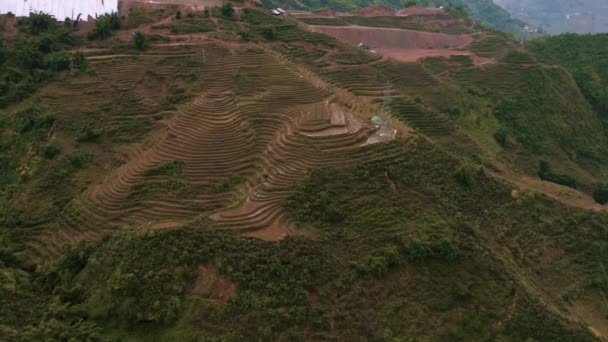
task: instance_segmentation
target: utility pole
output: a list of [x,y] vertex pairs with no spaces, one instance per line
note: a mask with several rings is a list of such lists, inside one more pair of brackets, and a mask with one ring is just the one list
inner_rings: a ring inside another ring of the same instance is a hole
[[205,48],[202,48],[203,62],[203,64],[207,64],[206,63]]
[[387,82],[387,83],[384,90],[383,107],[383,109],[385,113],[389,113],[390,111],[390,104],[391,100],[390,95],[391,91],[391,87],[390,83]]

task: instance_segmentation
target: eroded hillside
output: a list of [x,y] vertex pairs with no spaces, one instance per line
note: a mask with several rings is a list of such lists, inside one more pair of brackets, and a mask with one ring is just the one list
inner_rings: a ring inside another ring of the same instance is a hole
[[[535,49],[531,52],[505,34],[484,29],[465,16],[435,9],[377,13],[377,8],[346,14],[327,11],[274,17],[255,7],[140,6],[115,18],[122,26],[106,33],[95,28],[88,38],[53,21],[39,33],[35,21],[4,21],[10,28],[0,59],[4,83],[0,116],[1,185],[0,292],[0,335],[5,340],[38,340],[46,338],[162,340],[259,339],[322,340],[326,339],[447,340],[597,340],[608,336],[606,295],[608,290],[606,229],[608,216],[591,195],[606,175],[606,137],[603,117],[569,71]],[[41,52],[34,64],[22,64],[28,45]],[[46,36],[63,42],[43,50]]]

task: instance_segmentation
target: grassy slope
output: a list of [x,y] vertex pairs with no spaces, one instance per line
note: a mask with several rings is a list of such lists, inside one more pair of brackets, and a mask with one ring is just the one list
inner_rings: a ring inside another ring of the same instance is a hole
[[[312,238],[292,238],[272,243],[207,232],[204,222],[188,229],[151,233],[129,229],[97,244],[79,246],[38,271],[23,269],[13,253],[28,228],[43,221],[53,225],[53,217],[67,201],[109,171],[121,142],[137,141],[149,133],[149,123],[134,122],[140,132],[103,126],[116,108],[128,108],[129,102],[99,103],[93,113],[44,105],[37,96],[2,114],[2,133],[12,136],[10,160],[36,164],[28,178],[9,178],[4,207],[0,245],[0,304],[12,308],[0,315],[0,336],[7,339],[23,336],[33,340],[54,336],[129,338],[135,340],[166,339],[193,340],[216,337],[233,340],[268,336],[279,339],[341,339],[496,340],[518,341],[527,339],[572,341],[593,340],[586,330],[561,316],[577,319],[578,308],[607,295],[608,283],[605,270],[607,215],[569,208],[539,195],[514,196],[509,186],[487,175],[479,165],[487,146],[476,147],[443,124],[440,117],[429,124],[402,103],[415,103],[431,113],[447,112],[469,132],[476,133],[472,142],[487,142],[495,152],[503,150],[491,137],[499,126],[507,129],[513,145],[507,153],[530,155],[529,166],[535,164],[539,147],[560,165],[587,172],[588,167],[570,159],[570,152],[594,139],[603,147],[596,125],[584,126],[585,121],[598,119],[562,69],[513,65],[472,72],[457,60],[444,68],[457,71],[436,84],[417,65],[400,68],[383,62],[369,67],[358,51],[347,51],[338,57],[378,78],[380,94],[387,81],[404,96],[394,101],[395,114],[439,143],[421,140],[368,147],[363,153],[400,152],[389,160],[355,165],[348,168],[314,170],[294,188],[285,209],[302,230],[315,232]],[[327,50],[340,46],[327,37],[301,32],[292,26],[281,26],[276,32],[280,51],[340,85],[350,84],[343,74],[333,74],[293,46],[305,41]],[[200,291],[192,290],[201,278],[223,278],[236,284],[236,292],[227,300],[218,295],[217,281]],[[61,153],[53,159],[44,159],[44,145],[58,143]],[[78,139],[93,125],[102,133],[98,140]],[[55,118],[57,139],[49,139],[47,113]],[[174,81],[187,93],[196,86],[172,79],[161,79],[171,89]],[[171,93],[156,97],[156,106],[171,108]],[[251,28],[253,37],[261,38],[266,20]],[[31,118],[23,135],[14,135],[23,118]],[[187,62],[174,66],[196,80]],[[576,127],[578,140],[558,127]],[[568,105],[559,101],[562,90],[571,94]],[[95,155],[86,165],[79,162],[78,155]],[[50,177],[55,187],[36,189]],[[514,112],[512,103],[503,103],[506,97],[518,98]],[[593,316],[604,317],[607,309],[602,306]],[[200,266],[217,270],[201,274]],[[533,89],[535,96],[526,97],[525,89]],[[512,116],[494,115],[497,108]],[[551,121],[537,113],[552,113]],[[575,106],[575,111],[564,111],[566,105]],[[87,74],[75,78],[86,83]],[[576,111],[582,119],[568,117]],[[33,101],[43,104],[37,111]],[[516,89],[508,85],[525,83]]]

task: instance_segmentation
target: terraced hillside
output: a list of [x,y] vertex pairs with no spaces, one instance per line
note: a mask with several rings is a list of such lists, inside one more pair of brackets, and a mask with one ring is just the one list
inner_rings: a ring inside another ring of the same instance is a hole
[[[0,307],[0,340],[337,340],[405,340],[598,341],[608,337],[607,275],[606,209],[593,198],[606,174],[606,138],[598,101],[593,103],[569,72],[542,54],[538,44],[533,52],[507,35],[476,26],[446,12],[414,10],[406,16],[370,21],[369,11],[323,19],[306,16],[275,17],[244,4],[206,8],[180,6],[179,14],[156,9],[151,14],[136,5],[130,13],[98,20],[118,20],[124,29],[104,31],[98,26],[85,42],[83,34],[40,14],[13,23],[18,36],[0,48],[0,162]],[[374,51],[355,46],[356,38],[324,34],[321,26],[339,30],[350,27],[321,20],[368,21],[368,26],[357,26],[371,41],[388,31],[406,35],[410,40],[394,37]],[[448,27],[450,32],[428,32],[428,28],[407,26],[432,16],[432,27]],[[132,24],[142,18],[155,18],[133,29]]]
[[[118,111],[103,122],[109,136],[135,127],[145,127],[157,117],[165,128],[157,129],[152,138],[132,151],[124,163],[114,170],[99,184],[94,185],[62,210],[59,232],[49,231],[37,237],[30,246],[42,257],[58,252],[61,244],[99,236],[99,226],[108,231],[127,225],[138,225],[167,228],[186,225],[198,219],[211,218],[216,229],[247,231],[272,239],[285,235],[290,230],[288,221],[282,219],[281,207],[290,189],[309,169],[325,165],[347,164],[353,160],[350,154],[363,146],[374,132],[354,103],[350,109],[329,94],[329,90],[311,83],[270,54],[252,45],[233,50],[217,45],[184,45],[166,52],[160,46],[152,53],[139,54],[135,63],[129,55],[100,59],[92,57],[97,76],[84,77],[59,87],[54,86],[40,92],[46,104],[68,110],[54,101],[84,84],[99,91],[103,84],[111,84],[113,90],[121,93]],[[159,108],[147,105],[139,93],[158,90],[154,84],[177,72],[185,73],[194,72],[200,76],[191,99],[171,111],[171,117],[165,120]],[[97,105],[78,94],[72,103],[92,109]],[[173,66],[186,60],[188,67],[177,71]]]

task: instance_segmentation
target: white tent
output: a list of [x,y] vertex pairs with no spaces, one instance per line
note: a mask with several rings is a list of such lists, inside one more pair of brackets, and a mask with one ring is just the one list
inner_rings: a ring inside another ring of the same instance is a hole
[[53,15],[58,20],[63,20],[66,18],[75,19],[81,13],[81,20],[87,20],[88,16],[94,17],[113,12],[117,12],[118,8],[118,0],[0,0],[0,14],[5,14],[10,12],[18,16],[29,16],[29,12],[42,12]]

